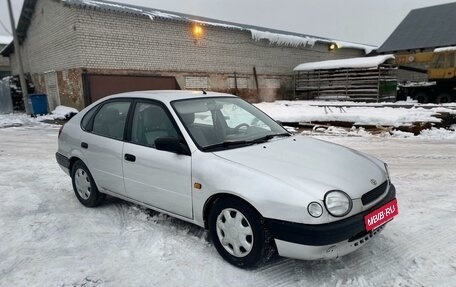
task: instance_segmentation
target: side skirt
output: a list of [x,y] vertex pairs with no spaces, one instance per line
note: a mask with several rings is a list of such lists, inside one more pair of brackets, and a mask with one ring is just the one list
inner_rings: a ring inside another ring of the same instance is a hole
[[191,223],[204,228],[204,225],[199,225],[193,218],[189,218],[179,215],[170,212],[156,207],[145,203],[117,193],[115,193],[105,189],[103,189],[99,191],[114,197],[119,198],[126,201],[143,206],[149,209],[151,209],[158,212],[163,213],[178,219]]

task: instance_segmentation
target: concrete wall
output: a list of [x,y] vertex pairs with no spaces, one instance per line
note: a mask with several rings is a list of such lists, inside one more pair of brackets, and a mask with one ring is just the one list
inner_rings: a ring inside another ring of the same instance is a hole
[[[11,71],[10,63],[9,58],[5,57],[4,57],[0,55],[0,80],[5,76],[9,75]],[[4,44],[0,44],[0,52],[6,45]]]
[[[216,27],[204,26],[202,38],[195,39],[191,32],[191,25],[187,23],[149,18],[117,13],[97,11],[72,7],[59,1],[51,0],[38,0],[26,38],[22,46],[25,71],[31,73],[36,85],[38,92],[46,92],[45,73],[56,72],[61,103],[79,108],[84,107],[81,74],[83,69],[110,74],[134,73],[175,76],[181,88],[202,89],[230,92],[234,87],[234,73],[238,81],[238,91],[240,95],[253,101],[269,100],[284,97],[285,91],[292,92],[292,69],[297,65],[304,62],[362,56],[364,51],[352,49],[342,49],[329,52],[326,44],[317,44],[312,47],[291,47],[271,45],[266,41],[253,41],[250,32]],[[17,63],[12,59],[13,72],[17,72]],[[256,67],[259,91],[253,72]]]

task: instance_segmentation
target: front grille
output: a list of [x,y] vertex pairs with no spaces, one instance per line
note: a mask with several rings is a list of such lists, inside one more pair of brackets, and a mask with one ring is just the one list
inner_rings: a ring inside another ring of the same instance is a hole
[[376,200],[377,199],[385,192],[388,185],[388,181],[386,181],[380,185],[372,190],[366,193],[361,197],[362,203],[364,205],[366,205]]

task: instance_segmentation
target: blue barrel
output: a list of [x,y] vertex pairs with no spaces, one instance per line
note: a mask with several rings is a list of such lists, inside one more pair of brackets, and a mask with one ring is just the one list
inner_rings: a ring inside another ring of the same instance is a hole
[[31,114],[34,115],[43,115],[47,114],[48,111],[47,106],[47,95],[45,94],[30,94],[28,98],[28,102],[30,109]]

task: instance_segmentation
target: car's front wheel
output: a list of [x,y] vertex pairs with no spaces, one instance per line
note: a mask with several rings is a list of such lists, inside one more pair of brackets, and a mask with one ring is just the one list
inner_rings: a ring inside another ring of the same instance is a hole
[[236,198],[226,198],[222,197],[215,201],[210,211],[208,219],[210,235],[215,246],[220,255],[228,262],[238,267],[253,267],[268,260],[274,253],[272,241],[265,228],[262,220],[258,213],[248,204],[241,200]]
[[76,161],[73,166],[71,173],[73,188],[76,196],[81,203],[85,206],[90,207],[94,207],[100,205],[106,195],[99,192],[93,178],[86,165],[81,161]]

